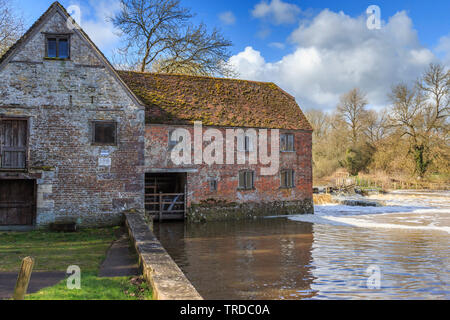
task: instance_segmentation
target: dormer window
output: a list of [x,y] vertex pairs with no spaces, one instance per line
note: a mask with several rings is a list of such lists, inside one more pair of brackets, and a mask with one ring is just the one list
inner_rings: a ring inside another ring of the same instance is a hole
[[70,37],[67,35],[52,35],[48,34],[46,37],[46,58],[61,59],[70,59]]

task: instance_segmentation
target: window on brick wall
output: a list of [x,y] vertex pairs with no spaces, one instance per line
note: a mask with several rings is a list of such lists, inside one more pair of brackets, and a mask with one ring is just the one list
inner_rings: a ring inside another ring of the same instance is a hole
[[93,121],[93,144],[102,145],[117,145],[117,123],[110,121]]
[[291,152],[295,151],[294,146],[294,140],[295,142],[294,135],[292,134],[282,134],[280,137],[280,151],[283,152]]
[[69,59],[70,57],[70,37],[67,35],[46,35],[46,58],[50,58]]
[[281,187],[284,188],[293,188],[295,187],[294,178],[295,175],[294,170],[287,169],[285,170],[281,170]]
[[255,172],[250,170],[244,170],[239,172],[239,189],[245,190],[249,190],[254,189]]
[[209,180],[210,191],[212,192],[216,192],[218,189],[218,180],[214,178],[213,178]]

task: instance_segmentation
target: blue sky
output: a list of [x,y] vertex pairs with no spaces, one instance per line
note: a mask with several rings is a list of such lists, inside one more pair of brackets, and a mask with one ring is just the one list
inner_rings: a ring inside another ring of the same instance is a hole
[[[367,92],[372,105],[383,106],[386,102],[386,94],[393,82],[411,81],[417,77],[430,62],[439,62],[450,66],[450,0],[424,1],[393,1],[377,0],[373,1],[265,0],[229,0],[225,1],[181,0],[182,4],[197,14],[196,21],[203,21],[210,27],[218,27],[234,44],[231,50],[233,56],[231,62],[239,73],[241,78],[254,80],[273,81],[295,96],[299,102],[309,108],[332,109],[337,102],[339,95],[357,85]],[[75,4],[81,7],[81,25],[108,57],[120,44],[120,40],[110,25],[103,20],[118,9],[118,0],[61,0],[65,7]],[[27,24],[31,25],[51,4],[52,0],[15,0],[18,7],[23,11]],[[378,5],[381,11],[382,30],[368,30],[365,23],[367,19],[366,9],[371,5]]]

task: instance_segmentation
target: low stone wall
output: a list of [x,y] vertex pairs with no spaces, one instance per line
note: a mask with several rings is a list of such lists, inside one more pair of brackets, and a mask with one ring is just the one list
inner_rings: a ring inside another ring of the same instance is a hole
[[251,219],[256,217],[273,216],[295,215],[302,214],[313,214],[314,210],[313,199],[307,199],[302,201],[280,201],[264,203],[229,203],[213,202],[198,204],[192,204],[187,217],[189,222],[203,222],[214,221],[237,220]]
[[204,300],[202,298],[177,265],[169,255],[155,236],[139,213],[124,212],[126,224],[130,237],[133,242],[139,257],[139,262],[146,280],[150,284],[153,289],[153,295],[156,300]]

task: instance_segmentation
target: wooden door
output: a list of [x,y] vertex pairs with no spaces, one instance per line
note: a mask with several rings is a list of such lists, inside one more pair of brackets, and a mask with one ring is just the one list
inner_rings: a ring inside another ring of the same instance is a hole
[[28,128],[26,120],[0,120],[0,167],[3,169],[22,169],[26,168],[26,160],[27,142]]
[[33,225],[35,213],[35,180],[0,180],[0,225],[12,226]]

